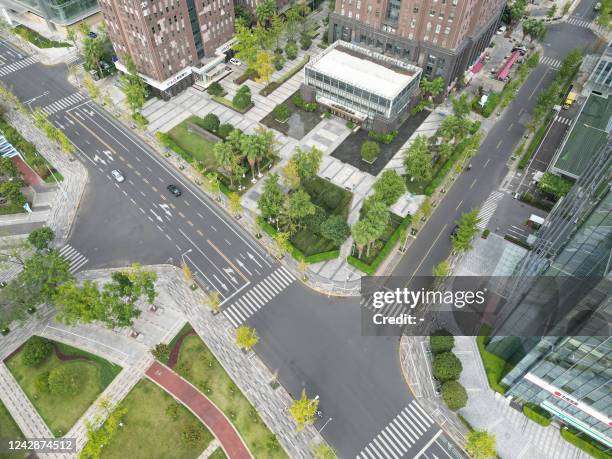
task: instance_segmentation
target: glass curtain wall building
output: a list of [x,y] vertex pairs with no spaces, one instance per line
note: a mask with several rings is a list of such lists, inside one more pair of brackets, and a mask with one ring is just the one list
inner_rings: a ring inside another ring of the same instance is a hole
[[[546,410],[563,423],[583,432],[612,449],[612,422],[609,415],[612,410],[612,339],[610,335],[610,319],[612,312],[612,137],[608,137],[607,144],[603,146],[568,195],[557,204],[543,225],[534,248],[519,265],[514,282],[516,294],[509,299],[501,321],[487,349],[511,361],[519,361],[501,382],[510,387],[505,394],[521,403],[534,403]],[[545,336],[534,336],[532,325],[547,324]],[[508,336],[520,336],[521,340],[504,338]]]
[[34,13],[57,25],[64,26],[72,24],[89,16],[100,10],[96,0],[14,0],[27,8]]

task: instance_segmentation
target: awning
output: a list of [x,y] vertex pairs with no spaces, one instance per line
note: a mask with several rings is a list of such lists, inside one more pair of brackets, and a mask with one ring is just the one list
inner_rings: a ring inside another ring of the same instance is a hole
[[18,153],[14,147],[8,142],[4,136],[0,136],[0,156],[6,157],[10,158],[18,155]]
[[514,51],[508,59],[504,64],[498,73],[498,76],[497,76],[499,80],[504,80],[508,75],[512,66],[518,59],[520,55],[520,51]]

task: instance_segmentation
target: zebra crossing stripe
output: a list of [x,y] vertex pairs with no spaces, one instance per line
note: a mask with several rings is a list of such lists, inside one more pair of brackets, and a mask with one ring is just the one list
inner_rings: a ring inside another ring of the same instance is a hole
[[420,436],[425,432],[420,430],[420,429],[413,420],[406,408],[399,414],[407,420],[407,421],[412,427],[416,433]]
[[401,449],[400,448],[396,443],[397,443],[397,439],[394,440],[390,438],[390,435],[388,435],[387,428],[381,432],[381,435],[386,438],[387,441],[389,445],[399,453],[400,457],[404,455],[407,450]]
[[400,412],[400,414],[397,418],[397,425],[401,430],[408,441],[409,441],[415,444],[418,437],[416,435],[408,425],[401,414]]
[[414,405],[417,410],[421,412],[425,419],[428,420],[430,425],[434,423],[434,421],[425,411],[417,402],[413,402]]
[[414,409],[411,404],[410,406],[406,409],[409,411],[410,411],[413,418],[416,424],[417,423],[423,430],[424,433],[427,429],[427,427],[424,422],[422,424],[421,421],[423,421],[420,417],[420,415],[414,416]]
[[238,327],[241,321],[235,317],[233,312],[232,310],[228,308],[223,311],[224,315],[228,318],[234,327]]
[[[380,439],[380,433],[373,441],[379,449],[379,450],[384,453],[389,450],[394,458],[399,459],[397,455],[387,446],[387,450],[380,445],[377,440]],[[384,446],[384,441],[383,443],[381,439],[381,442]]]
[[275,295],[279,293],[282,289],[281,287],[280,287],[273,281],[272,276],[269,276],[264,282],[268,287],[269,288],[273,291]]
[[[391,423],[388,427],[388,433],[395,438],[398,442],[400,447],[404,452],[405,453],[407,452],[411,445],[410,441],[406,439],[404,435],[402,435],[394,424],[395,423]],[[405,446],[407,443],[407,447]]]
[[482,206],[478,216],[479,219],[478,228],[482,229],[486,228],[488,223],[495,212],[498,202],[503,198],[504,194],[498,191],[493,191],[489,196]]
[[76,271],[82,267],[89,261],[88,258],[83,255],[71,246],[68,244],[61,248],[59,252],[62,257],[69,263],[69,271],[74,274]]

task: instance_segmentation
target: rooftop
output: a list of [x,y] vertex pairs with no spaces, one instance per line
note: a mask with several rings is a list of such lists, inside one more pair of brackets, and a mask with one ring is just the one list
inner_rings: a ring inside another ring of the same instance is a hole
[[392,99],[414,79],[419,74],[421,69],[375,52],[350,44],[337,41],[307,66],[317,71],[356,87],[362,88],[385,98]]
[[592,93],[585,103],[560,153],[555,159],[552,167],[554,171],[558,172],[573,178],[578,178],[595,155],[606,141],[608,128],[612,114],[612,97],[603,97]]

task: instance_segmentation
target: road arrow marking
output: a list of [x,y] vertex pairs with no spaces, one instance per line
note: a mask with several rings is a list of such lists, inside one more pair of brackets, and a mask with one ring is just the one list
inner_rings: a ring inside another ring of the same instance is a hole
[[155,217],[159,222],[164,222],[162,218],[158,215],[151,209],[150,210],[150,211]]
[[95,153],[93,159],[95,162],[99,162],[106,166],[106,162],[96,154]]
[[165,204],[160,204],[159,207],[170,217],[172,217],[172,214],[170,210],[169,209],[169,205]]
[[253,255],[249,252],[247,252],[248,257],[256,264],[261,268],[263,268],[263,266],[259,263],[257,261],[254,255]]
[[109,161],[113,161],[114,158],[113,157],[110,151],[106,150],[104,150],[103,153],[105,154]]
[[234,283],[238,285],[238,283],[236,279],[232,274],[234,273],[233,269],[229,268],[223,268],[223,270],[226,274],[231,280]]
[[236,260],[237,264],[245,271],[251,276],[252,276],[252,273],[247,269],[245,265],[241,260],[237,259]]
[[228,291],[228,289],[226,285],[227,284],[225,284],[219,280],[215,274],[213,274],[213,276],[220,285],[227,291]]

